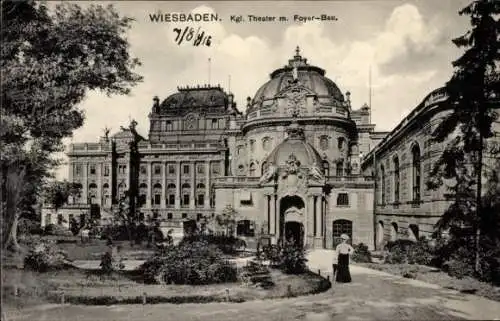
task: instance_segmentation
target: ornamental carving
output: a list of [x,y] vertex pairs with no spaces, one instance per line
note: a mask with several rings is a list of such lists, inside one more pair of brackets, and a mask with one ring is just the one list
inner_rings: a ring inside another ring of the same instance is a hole
[[292,117],[296,117],[307,113],[306,102],[306,98],[307,92],[301,88],[292,88],[292,89],[286,93],[286,98],[285,98],[287,102],[286,113]]

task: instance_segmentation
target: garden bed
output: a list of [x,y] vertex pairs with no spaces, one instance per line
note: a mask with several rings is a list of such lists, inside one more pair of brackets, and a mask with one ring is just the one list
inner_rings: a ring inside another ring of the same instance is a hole
[[465,277],[461,279],[455,278],[436,268],[427,266],[407,264],[365,263],[357,263],[357,265],[385,272],[392,274],[422,281],[428,283],[437,285],[444,288],[451,289],[464,293],[473,294],[497,301],[500,301],[500,287],[496,287],[488,283],[482,282],[470,277]]
[[[115,273],[111,276],[103,277],[76,269],[71,269],[41,273],[21,270],[5,269],[3,277],[3,298],[5,304],[20,308],[25,306],[46,303],[61,303],[61,294],[64,293],[64,299],[66,303],[93,305],[120,304],[138,304],[143,303],[143,294],[146,293],[146,303],[177,303],[240,302],[253,300],[289,297],[318,293],[328,290],[331,286],[330,282],[313,273],[306,273],[299,275],[291,275],[285,274],[278,270],[271,269],[271,278],[275,285],[269,289],[263,289],[258,287],[244,285],[240,282],[193,286],[189,285],[151,285],[139,283],[133,280],[133,276],[122,273]],[[14,296],[14,287],[18,287],[18,297]]]

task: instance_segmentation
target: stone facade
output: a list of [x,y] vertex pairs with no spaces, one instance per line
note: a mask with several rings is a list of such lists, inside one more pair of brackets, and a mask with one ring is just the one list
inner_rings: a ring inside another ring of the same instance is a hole
[[244,113],[237,110],[232,93],[225,93],[220,87],[206,86],[191,88],[182,88],[162,101],[155,96],[149,116],[150,130],[146,139],[135,132],[135,122],[110,137],[108,130],[98,143],[72,144],[68,152],[70,180],[81,184],[81,196],[75,203],[98,205],[101,211],[109,214],[113,205],[127,193],[131,195],[131,206],[144,216],[156,217],[164,226],[176,226],[214,217],[230,206],[236,211],[236,235],[248,239],[266,238],[273,244],[289,239],[311,248],[332,248],[338,243],[340,234],[349,233],[354,244],[365,243],[372,249],[391,239],[402,237],[415,238],[432,232],[434,224],[446,208],[445,189],[431,191],[425,188],[424,183],[443,146],[431,143],[430,134],[447,112],[439,105],[445,98],[442,90],[434,91],[391,132],[376,132],[371,120],[371,108],[366,104],[356,110],[352,110],[349,91],[343,94],[334,82],[327,78],[323,69],[311,65],[297,52],[286,65],[272,72],[269,81],[261,86],[253,98],[248,97]]

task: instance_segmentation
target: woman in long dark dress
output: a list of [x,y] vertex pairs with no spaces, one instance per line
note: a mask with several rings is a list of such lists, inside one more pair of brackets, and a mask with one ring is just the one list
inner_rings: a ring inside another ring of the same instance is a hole
[[336,282],[343,283],[347,283],[351,282],[351,277],[349,269],[349,263],[350,255],[354,252],[354,248],[346,242],[350,239],[346,234],[341,234],[342,242],[336,248],[336,252],[338,259],[338,268],[336,276]]

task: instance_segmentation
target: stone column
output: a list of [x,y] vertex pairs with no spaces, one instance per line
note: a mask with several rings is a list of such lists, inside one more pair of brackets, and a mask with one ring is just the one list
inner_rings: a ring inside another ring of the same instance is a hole
[[146,206],[147,208],[151,208],[152,204],[152,185],[151,187],[152,178],[151,180],[152,174],[152,162],[147,162],[147,187]]
[[210,169],[210,160],[207,160],[206,163],[206,174],[205,193],[205,203],[204,205],[205,209],[209,209],[210,207],[211,187],[210,174],[211,176]]
[[308,234],[307,236],[309,244],[313,247],[314,247],[314,236],[315,238],[314,229],[314,196],[312,195],[308,195],[306,199],[306,222]]
[[276,235],[276,223],[275,204],[275,198],[274,194],[270,194],[272,195],[269,195],[269,200],[270,198],[269,205],[270,217],[269,224],[270,228],[269,229],[269,233],[272,235]]
[[196,208],[195,203],[195,196],[196,198],[195,191],[195,186],[196,182],[195,177],[196,173],[195,162],[191,162],[190,165],[190,172],[191,176],[190,187],[190,195],[191,193],[190,200],[189,209],[194,209]]
[[323,233],[322,232],[322,202],[321,195],[316,195],[316,205],[315,203],[316,209],[316,237],[321,237]]
[[166,208],[166,174],[167,168],[166,163],[164,160],[162,163],[162,179],[161,183],[162,187],[161,200],[161,208]]
[[177,161],[176,164],[176,185],[175,204],[175,209],[180,209],[181,189],[181,165],[180,161]]
[[130,153],[127,153],[126,156],[127,161],[126,164],[126,187],[128,191],[130,191],[131,185],[130,175],[131,171],[131,162],[130,157],[131,157]]

